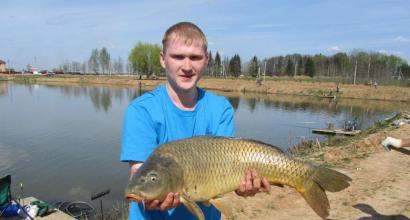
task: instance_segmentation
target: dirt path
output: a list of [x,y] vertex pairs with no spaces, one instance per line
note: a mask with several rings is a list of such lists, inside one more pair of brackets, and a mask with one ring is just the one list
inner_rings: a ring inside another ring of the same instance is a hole
[[[338,170],[350,176],[353,180],[351,186],[347,189],[341,192],[335,193],[327,193],[331,206],[329,219],[410,219],[410,156],[400,152],[396,151],[385,152],[379,144],[382,139],[387,135],[395,137],[401,137],[410,136],[410,125],[406,125],[398,129],[389,128],[385,130],[372,135],[352,144],[366,146],[372,153],[368,158],[354,160],[347,166]],[[251,198],[239,198],[233,194],[229,194],[225,199],[233,206],[235,215],[234,219],[320,219],[311,209],[300,195],[290,188],[282,189],[275,186],[270,194],[261,194]]]

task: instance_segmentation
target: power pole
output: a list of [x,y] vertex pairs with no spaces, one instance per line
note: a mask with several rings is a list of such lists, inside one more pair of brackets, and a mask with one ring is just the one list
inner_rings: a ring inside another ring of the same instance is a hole
[[357,65],[357,61],[356,59],[355,66],[354,75],[353,84],[356,85],[356,77]]
[[276,63],[274,63],[273,66],[273,74],[277,73],[276,72]]
[[371,80],[370,79],[370,72],[371,60],[371,56],[369,56],[368,70],[367,73],[368,76],[367,81]]
[[260,80],[260,66],[258,66],[257,80]]
[[264,77],[263,82],[265,82],[266,72],[267,62],[265,59],[265,61],[264,65],[265,63],[264,67],[264,71],[263,75]]

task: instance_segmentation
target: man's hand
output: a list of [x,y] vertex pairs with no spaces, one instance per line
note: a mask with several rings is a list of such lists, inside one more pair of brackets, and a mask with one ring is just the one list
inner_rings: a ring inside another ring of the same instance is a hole
[[259,192],[269,192],[270,190],[270,185],[267,179],[263,177],[259,177],[256,171],[257,170],[252,169],[247,171],[244,177],[242,178],[239,189],[235,191],[237,195],[245,197],[252,196]]
[[156,209],[164,211],[167,210],[177,207],[180,204],[179,193],[174,193],[170,192],[163,201],[156,200],[148,201],[145,202],[145,207],[148,209]]
[[382,144],[386,151],[390,151],[391,149],[391,147],[400,148],[402,145],[402,141],[399,139],[394,138],[390,137],[387,137],[386,139],[382,141]]

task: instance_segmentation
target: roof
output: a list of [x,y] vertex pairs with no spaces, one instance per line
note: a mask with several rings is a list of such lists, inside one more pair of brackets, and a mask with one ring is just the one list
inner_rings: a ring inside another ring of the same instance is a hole
[[0,64],[6,64],[6,62],[0,59]]

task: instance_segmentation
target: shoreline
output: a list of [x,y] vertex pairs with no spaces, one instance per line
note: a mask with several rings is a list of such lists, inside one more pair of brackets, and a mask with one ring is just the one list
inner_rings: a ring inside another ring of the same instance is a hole
[[[336,95],[337,99],[347,99],[370,100],[382,101],[405,102],[410,102],[410,87],[398,86],[385,86],[381,85],[376,88],[366,85],[340,84],[340,92],[336,94],[336,83],[332,82],[313,82],[303,81],[298,78],[294,79],[286,77],[280,78],[272,77],[258,86],[253,80],[239,79],[226,79],[204,78],[199,82],[198,86],[204,89],[216,91],[263,94],[290,95],[314,97],[328,99],[328,94]],[[85,85],[83,84],[98,85],[117,86],[136,87],[140,83],[143,88],[149,89],[165,82],[165,78],[161,76],[158,80],[144,79],[140,79],[136,76],[128,75],[56,75],[49,76],[39,75],[14,75],[0,74],[0,81],[12,81],[26,83],[66,84],[72,84]]]

